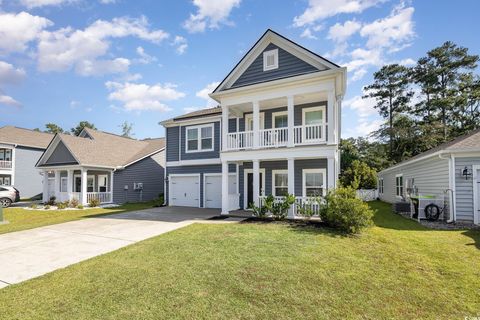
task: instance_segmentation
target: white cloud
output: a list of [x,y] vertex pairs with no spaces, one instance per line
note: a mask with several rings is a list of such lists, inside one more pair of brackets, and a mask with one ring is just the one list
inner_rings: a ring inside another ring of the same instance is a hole
[[132,82],[137,81],[142,79],[144,77],[141,74],[137,73],[133,74],[127,74],[120,78],[122,79],[119,80],[127,82]]
[[137,54],[141,57],[140,58],[135,60],[135,62],[142,64],[149,64],[152,62],[158,61],[157,60],[157,58],[146,53],[143,47],[139,46],[136,50]]
[[318,39],[315,35],[314,36],[310,28],[306,28],[302,33],[300,36],[303,38],[314,39]]
[[309,0],[309,4],[306,10],[301,15],[294,18],[294,26],[301,27],[312,24],[329,17],[344,13],[360,13],[366,9],[386,0]]
[[25,77],[26,74],[24,70],[20,68],[15,68],[13,65],[3,61],[0,61],[0,85],[11,84],[17,84],[22,81]]
[[0,91],[0,105],[5,105],[18,108],[22,106],[20,102],[17,101],[13,98],[7,95],[3,94],[1,90]]
[[188,47],[187,39],[181,36],[177,36],[179,35],[175,36],[174,40],[172,44],[174,46],[176,46],[176,52],[181,55],[185,53],[185,52]]
[[221,82],[212,82],[202,89],[196,92],[196,96],[203,99],[207,101],[206,107],[208,108],[217,106],[217,102],[210,98],[208,94],[212,92],[220,83]]
[[[99,59],[107,54],[110,48],[110,43],[108,39],[132,36],[155,43],[158,43],[170,36],[164,30],[150,30],[147,19],[144,17],[137,19],[122,17],[124,18],[115,18],[111,21],[98,20],[83,30],[75,30],[69,27],[52,32],[42,31],[38,45],[38,66],[39,70],[44,72],[53,71],[65,71],[74,68],[80,75],[87,75],[124,72],[127,71],[130,61],[124,58],[108,59]],[[97,71],[93,68],[98,68]]]
[[381,120],[374,120],[370,121],[366,119],[360,119],[355,127],[356,128],[350,128],[346,133],[347,136],[354,137],[358,137],[360,136],[367,137],[373,132],[379,129],[383,123],[383,121]]
[[232,9],[240,5],[241,0],[193,0],[193,4],[197,7],[197,12],[194,14],[190,14],[190,16],[184,23],[184,28],[191,33],[204,32],[207,27],[211,29],[219,28],[219,24],[233,24],[228,19]]
[[331,27],[330,28],[328,34],[328,38],[331,39],[336,42],[342,42],[346,41],[349,37],[359,31],[361,27],[361,23],[358,22],[354,20],[348,21],[347,21],[343,24],[337,23]]
[[164,103],[168,101],[178,100],[186,95],[182,92],[178,91],[176,85],[167,83],[165,84],[154,84],[156,85],[139,84],[127,82],[122,83],[109,81],[110,82],[106,82],[106,86],[111,92],[108,97],[109,100],[123,102],[123,108],[128,111],[135,111],[154,110],[164,112],[172,109]]
[[100,3],[105,4],[115,4],[116,2],[116,0],[100,0]]
[[36,40],[42,31],[44,29],[54,24],[49,20],[39,16],[34,16],[26,12],[21,12],[17,14],[9,13],[0,13],[0,53],[7,54],[13,52],[22,52],[26,50],[29,42]]
[[48,6],[56,6],[64,4],[69,4],[77,2],[79,0],[20,0],[20,4],[30,9],[39,7]]
[[375,99],[373,98],[367,98],[363,99],[362,96],[358,95],[353,97],[349,99],[344,100],[343,105],[344,107],[349,108],[357,113],[358,117],[360,118],[364,118],[372,115],[376,115],[377,111],[374,107],[375,103]]

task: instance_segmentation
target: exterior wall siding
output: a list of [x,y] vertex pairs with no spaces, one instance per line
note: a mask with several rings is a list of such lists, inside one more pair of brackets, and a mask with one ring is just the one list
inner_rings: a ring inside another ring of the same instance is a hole
[[179,159],[179,137],[180,127],[168,127],[170,128],[166,128],[166,144],[167,146],[166,151],[166,155],[167,161],[178,161]]
[[46,164],[76,164],[77,162],[70,152],[64,144],[63,142],[59,142],[52,154],[50,156],[45,163]]
[[[404,187],[406,185],[406,179],[410,178],[414,178],[414,185],[417,187],[420,194],[432,194],[443,199],[445,190],[449,188],[449,177],[448,160],[442,159],[437,157],[423,160],[394,169],[384,173],[379,173],[378,178],[384,178],[384,193],[378,195],[381,200],[389,203],[393,203],[399,200],[396,196],[396,181],[395,176],[398,174],[403,174]],[[404,189],[406,193],[406,186]]]
[[270,43],[264,51],[278,49],[278,68],[273,70],[263,71],[263,52],[261,53],[235,82],[231,87],[232,88],[244,86],[268,81],[310,73],[319,71],[320,70],[281,48],[275,45]]
[[[159,194],[164,192],[164,167],[160,165],[160,163],[151,157],[148,157],[129,166],[123,170],[114,171],[113,201],[116,203],[147,201],[155,199]],[[143,183],[143,190],[141,195],[140,192],[133,189],[133,183]],[[128,186],[128,190],[124,190],[124,186]]]
[[21,198],[30,198],[40,194],[43,192],[43,178],[39,170],[36,169],[35,165],[45,150],[22,147],[18,146],[15,150],[15,154],[14,185],[20,192]]
[[[186,129],[190,126],[184,126],[180,127],[181,137],[180,152],[181,160],[211,159],[215,159],[220,157],[220,122],[213,122],[214,125],[214,131],[213,135],[214,139],[213,138],[214,151],[186,153]],[[203,124],[208,124],[212,122],[207,122]],[[168,137],[167,140],[168,142]]]
[[476,158],[470,157],[472,158],[455,158],[455,178],[456,200],[456,212],[457,220],[463,220],[471,222],[475,221],[474,220],[474,213],[473,200],[474,196],[479,196],[473,194],[473,183],[477,183],[471,177],[467,180],[462,176],[462,172],[465,167],[471,171],[473,165],[480,165],[480,158],[476,157]]

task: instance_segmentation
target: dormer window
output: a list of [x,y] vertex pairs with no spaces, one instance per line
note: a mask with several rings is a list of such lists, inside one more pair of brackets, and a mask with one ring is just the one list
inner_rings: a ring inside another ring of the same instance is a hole
[[273,70],[278,68],[278,49],[274,49],[274,50],[265,51],[263,54],[263,69],[264,71]]

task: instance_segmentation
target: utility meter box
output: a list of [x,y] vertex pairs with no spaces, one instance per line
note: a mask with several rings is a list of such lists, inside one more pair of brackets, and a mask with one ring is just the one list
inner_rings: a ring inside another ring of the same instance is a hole
[[143,190],[143,183],[134,183],[133,188],[134,186],[134,190]]

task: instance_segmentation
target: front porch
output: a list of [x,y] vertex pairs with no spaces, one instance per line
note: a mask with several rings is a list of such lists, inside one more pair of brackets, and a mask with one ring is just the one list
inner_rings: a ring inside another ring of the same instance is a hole
[[87,205],[94,199],[98,200],[101,204],[113,203],[113,178],[114,174],[113,170],[107,170],[100,168],[91,168],[75,167],[77,168],[53,169],[43,170],[44,183],[43,196],[43,201],[46,202],[53,196],[55,197],[57,202],[69,201],[75,199],[82,205]]

